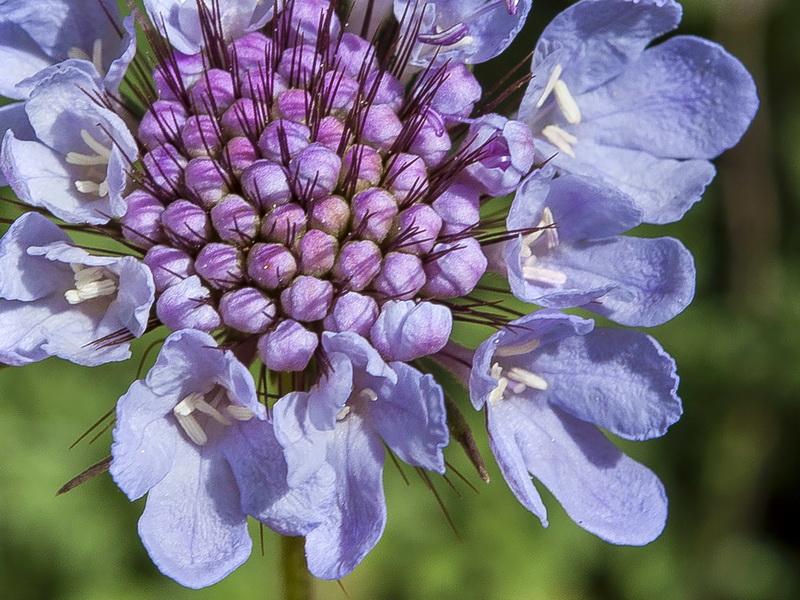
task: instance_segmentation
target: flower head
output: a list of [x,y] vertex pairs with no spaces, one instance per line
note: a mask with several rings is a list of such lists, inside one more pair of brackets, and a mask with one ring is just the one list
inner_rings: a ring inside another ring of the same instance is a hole
[[[660,534],[667,513],[664,490],[655,474],[618,451],[597,427],[631,440],[660,436],[680,415],[674,362],[651,337],[623,329],[594,329],[593,321],[560,313],[559,308],[586,308],[628,327],[660,324],[682,311],[692,298],[695,271],[688,250],[671,238],[640,239],[625,234],[640,223],[676,220],[694,203],[713,172],[708,160],[737,141],[756,109],[752,81],[738,62],[717,46],[695,38],[676,38],[647,49],[650,40],[676,26],[680,11],[672,0],[581,0],[549,25],[534,52],[533,77],[488,94],[466,65],[490,60],[504,50],[523,26],[531,1],[356,0],[348,21],[342,4],[326,0],[145,0],[149,63],[138,61],[118,85],[133,52],[127,23],[111,45],[102,27],[90,54],[81,34],[67,54],[47,42],[57,33],[50,16],[0,7],[0,30],[39,46],[48,59],[24,63],[0,91],[25,102],[0,114],[4,134],[0,166],[21,203],[37,208],[14,222],[0,242],[0,324],[8,334],[0,343],[0,361],[20,365],[54,355],[87,365],[127,358],[131,340],[162,326],[169,332],[153,368],[118,401],[110,470],[115,482],[132,499],[148,496],[138,531],[154,562],[164,573],[190,588],[211,585],[239,566],[249,555],[248,515],[285,536],[304,536],[309,570],[320,578],[338,579],[348,574],[379,541],[387,519],[382,479],[386,451],[419,470],[443,474],[450,428],[461,429],[457,401],[449,402],[428,369],[432,360],[461,373],[476,409],[485,411],[492,450],[515,496],[546,524],[546,511],[530,475],[549,488],[579,525],[612,543],[645,544]],[[455,343],[464,326],[489,328],[489,338],[473,353]],[[45,211],[82,235],[102,236],[102,245],[79,248]],[[499,114],[510,94],[531,81],[516,119]],[[522,316],[506,293],[550,309]],[[507,276],[508,289],[483,279],[487,270]],[[53,0],[54,15],[80,9]],[[25,119],[3,125],[12,113]]]

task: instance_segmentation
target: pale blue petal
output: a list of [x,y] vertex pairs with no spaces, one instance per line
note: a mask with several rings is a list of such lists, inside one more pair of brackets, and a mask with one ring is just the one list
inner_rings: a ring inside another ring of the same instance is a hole
[[339,579],[350,573],[379,541],[386,524],[386,508],[382,481],[384,452],[380,439],[358,414],[352,414],[337,425],[334,436],[327,443],[327,462],[334,470],[336,477],[336,502],[329,512],[327,521],[308,534],[306,540],[306,553],[309,571],[321,579]]

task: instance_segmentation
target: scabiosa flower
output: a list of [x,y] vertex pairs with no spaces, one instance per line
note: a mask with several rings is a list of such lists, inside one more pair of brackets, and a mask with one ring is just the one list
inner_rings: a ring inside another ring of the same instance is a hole
[[[169,332],[153,368],[118,401],[110,466],[113,479],[131,499],[149,496],[138,532],[161,572],[190,587],[207,586],[228,575],[249,556],[248,515],[285,536],[304,536],[308,569],[319,578],[338,579],[348,574],[379,541],[387,518],[382,476],[386,450],[416,468],[444,474],[448,430],[460,413],[427,369],[433,360],[461,375],[476,410],[486,410],[489,439],[502,473],[522,504],[546,523],[546,512],[530,475],[549,488],[577,523],[614,544],[645,544],[661,533],[667,513],[664,490],[655,474],[619,452],[597,428],[637,441],[660,435],[681,415],[674,362],[652,338],[640,332],[594,328],[594,321],[560,313],[561,308],[585,308],[628,327],[662,324],[685,308],[694,293],[694,267],[687,249],[671,238],[641,239],[624,234],[641,223],[675,220],[695,201],[711,174],[707,160],[737,141],[757,104],[749,74],[721,48],[691,37],[645,50],[650,39],[678,24],[676,3],[582,0],[548,27],[534,54],[532,79],[517,119],[494,112],[509,94],[486,95],[467,65],[497,57],[520,31],[532,3],[526,0],[479,2],[358,0],[349,7],[329,1],[146,0],[141,22],[151,47],[119,80],[133,50],[122,28],[113,55],[45,52],[53,60],[26,64],[20,95],[28,131],[6,124],[0,166],[21,204],[37,207],[14,222],[0,242],[0,322],[10,334],[0,342],[0,361],[20,365],[54,355],[86,365],[127,358],[131,340],[162,326]],[[636,107],[646,72],[672,61],[683,70],[655,70],[664,97],[641,132],[603,116]],[[54,29],[25,12],[3,9],[0,26],[25,33],[42,48]],[[481,281],[487,270],[504,274],[516,298],[547,308],[524,317],[504,303],[511,295]],[[82,234],[95,234],[118,244],[108,255],[77,245],[45,212]],[[456,344],[454,322],[491,329],[488,339],[474,352]],[[655,164],[671,173],[639,186],[650,174],[631,169],[629,179],[619,179],[632,166]],[[602,144],[619,148],[602,156],[583,153]],[[673,144],[654,139],[657,126],[669,130]],[[606,40],[620,38],[621,52],[611,55]]]
[[683,10],[675,0],[582,0],[560,14],[546,27],[535,48],[532,66],[534,75],[520,107],[519,117],[530,125],[537,139],[538,152],[550,157],[561,172],[592,175],[631,195],[644,212],[644,222],[665,223],[676,221],[697,201],[716,172],[709,160],[737,143],[751,122],[758,105],[754,81],[742,64],[717,44],[692,36],[676,36],[651,47],[650,42],[677,27]]

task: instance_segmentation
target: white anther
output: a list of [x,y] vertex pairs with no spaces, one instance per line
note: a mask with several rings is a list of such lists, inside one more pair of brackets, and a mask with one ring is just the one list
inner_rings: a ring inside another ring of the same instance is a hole
[[536,104],[537,109],[543,106],[552,93],[555,95],[558,106],[568,123],[573,124],[579,124],[582,119],[581,112],[577,103],[571,93],[566,83],[560,78],[563,71],[562,64],[557,64],[553,69],[543,92]]
[[552,249],[559,245],[559,239],[557,230],[551,209],[546,206],[542,211],[542,216],[534,231],[522,237],[521,243],[520,254],[523,258],[527,258],[533,255],[532,246],[543,234],[546,238],[547,248]]
[[93,155],[84,154],[75,152],[71,152],[67,153],[66,158],[67,162],[71,164],[84,165],[107,165],[111,155],[111,150],[103,145],[94,138],[88,130],[82,129],[80,133],[81,137],[84,142],[94,153]]
[[[208,435],[195,417],[195,413],[205,414],[218,423],[226,426],[231,425],[231,420],[216,408],[221,402],[226,402],[226,391],[220,387],[210,401],[206,401],[205,396],[199,393],[191,393],[178,403],[173,409],[173,413],[178,423],[192,441],[199,445],[204,445],[208,440]],[[235,420],[245,421],[254,417],[254,413],[246,407],[228,404],[224,410]]]
[[108,195],[108,185],[105,180],[99,184],[93,181],[87,180],[78,180],[74,183],[76,188],[80,193],[93,194],[103,198]]
[[204,445],[208,440],[207,434],[192,415],[196,408],[197,401],[203,402],[203,396],[196,393],[192,393],[181,401],[172,409],[178,423],[192,441],[198,445]]
[[538,347],[540,342],[537,338],[523,344],[498,347],[494,352],[494,356],[501,357],[507,357],[521,355],[530,353]]
[[498,364],[500,363],[495,362],[492,366],[490,372],[491,377],[497,380],[501,379],[502,373],[502,367]]
[[68,303],[73,305],[99,297],[112,295],[117,291],[118,285],[116,280],[111,275],[106,268],[101,266],[91,267],[87,267],[72,262],[71,267],[74,274],[75,288],[65,292],[64,296]]
[[105,157],[108,160],[111,154],[111,150],[103,145],[94,138],[88,130],[82,129],[80,133],[82,139],[97,155]]
[[[105,166],[109,164],[111,154],[111,150],[100,143],[85,129],[81,129],[81,137],[86,144],[95,154],[84,154],[76,152],[68,152],[65,158],[67,163],[82,166]],[[109,192],[109,188],[106,178],[98,183],[91,180],[79,180],[75,181],[75,187],[79,192],[87,194],[93,194],[102,197],[106,197]]]
[[563,129],[555,125],[547,125],[542,131],[542,133],[546,139],[564,153],[574,158],[576,156],[573,147],[578,141],[576,137]]
[[226,426],[231,424],[231,421],[221,413],[213,406],[204,400],[202,399],[195,402],[195,409],[199,412],[207,415],[219,423]]
[[513,367],[506,372],[509,379],[520,383],[529,388],[544,391],[548,389],[548,384],[543,378],[520,367]]
[[77,47],[71,47],[67,53],[67,57],[73,59],[77,59],[90,61],[91,57],[81,48]]
[[565,284],[567,280],[566,274],[558,270],[535,266],[537,258],[534,255],[525,260],[522,270],[523,277],[528,280],[557,286]]
[[490,393],[488,397],[488,401],[493,404],[503,399],[503,395],[510,381],[507,378],[502,376],[502,369],[499,363],[494,363],[491,368],[490,373],[491,377],[497,380],[498,384]]
[[360,391],[359,396],[370,401],[375,401],[379,398],[375,391],[369,388],[365,388]]
[[249,408],[242,406],[231,404],[226,407],[226,410],[231,417],[236,420],[241,421],[248,421],[255,417],[255,415]]
[[195,410],[197,401],[203,401],[204,396],[198,393],[191,393],[177,404],[173,409],[173,413],[177,416],[190,416]]
[[102,56],[103,56],[102,49],[102,40],[98,38],[93,42],[92,55],[92,62],[96,69],[99,74],[104,75],[103,71]]
[[102,39],[96,39],[93,43],[91,56],[81,48],[77,47],[70,48],[67,53],[68,58],[90,61],[101,76],[105,75],[102,62]]
[[536,108],[541,108],[544,104],[554,89],[556,82],[559,81],[560,76],[563,71],[563,65],[557,64],[552,71],[544,90],[540,98],[536,104]]
[[566,84],[563,80],[560,79],[554,83],[554,92],[559,107],[566,120],[571,124],[580,124],[582,117],[580,110],[574,98],[570,92]]
[[88,267],[79,263],[70,263],[70,266],[73,272],[76,283],[96,281],[100,280],[105,272],[105,268],[101,266]]
[[344,406],[339,412],[336,417],[336,421],[341,421],[345,419],[349,414],[351,410],[349,406]]
[[69,152],[66,156],[66,161],[70,164],[85,166],[103,166],[108,164],[108,160],[106,157],[99,155],[90,155],[73,152]]
[[519,254],[522,260],[523,277],[529,280],[538,281],[555,285],[563,285],[567,279],[565,274],[557,270],[544,268],[537,266],[538,257],[534,253],[533,244],[544,236],[548,251],[558,246],[559,242],[558,232],[554,221],[552,212],[548,206],[542,210],[542,217],[537,225],[536,230],[522,237]]
[[[522,237],[520,251],[520,256],[523,258],[531,257],[533,254],[531,246],[543,235],[544,229],[538,229]],[[537,227],[541,227],[538,224]]]
[[503,377],[498,379],[498,384],[490,393],[488,397],[488,401],[493,404],[498,402],[503,399],[503,395],[507,387],[509,382],[507,378]]

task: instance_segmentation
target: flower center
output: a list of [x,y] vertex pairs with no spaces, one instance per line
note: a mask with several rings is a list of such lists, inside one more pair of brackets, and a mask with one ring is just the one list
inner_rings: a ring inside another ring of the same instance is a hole
[[[173,409],[173,413],[179,425],[194,443],[201,446],[207,443],[209,438],[206,430],[210,421],[226,427],[232,424],[231,419],[241,421],[248,421],[256,415],[248,408],[230,403],[226,391],[220,387],[214,394],[191,393],[179,402]],[[198,416],[205,415],[206,419],[202,423]],[[207,396],[211,397],[210,401],[205,400]]]
[[[88,130],[82,128],[81,133],[82,139],[95,154],[84,154],[70,151],[66,156],[66,162],[70,164],[87,167],[87,172],[90,179],[75,181],[76,189],[82,193],[92,194],[102,197],[108,196],[109,187],[104,175],[107,170],[111,153],[111,149],[104,146],[94,138]],[[93,180],[98,174],[102,174],[103,178],[99,183]],[[101,170],[96,167],[103,167]]]
[[512,367],[506,370],[496,361],[492,366],[490,372],[491,377],[497,381],[497,386],[489,393],[489,402],[494,404],[504,399],[505,392],[510,389],[515,394],[521,394],[528,388],[541,391],[545,391],[549,388],[545,379],[538,375],[520,367]]
[[[582,119],[581,111],[566,83],[560,78],[563,71],[562,65],[558,64],[553,69],[543,92],[536,104],[537,109],[542,109],[551,96],[555,97],[556,104],[561,114],[569,125],[578,125]],[[541,133],[546,139],[560,150],[571,157],[575,157],[574,146],[578,141],[577,137],[556,124],[549,124],[542,128]]]
[[370,388],[363,388],[358,393],[353,395],[349,401],[354,402],[354,405],[345,405],[339,412],[336,417],[337,421],[344,421],[354,410],[358,410],[357,406],[359,402],[375,402],[379,398],[376,392]]
[[88,267],[81,264],[71,263],[70,265],[74,273],[75,288],[65,292],[64,296],[69,304],[74,305],[103,296],[109,296],[115,294],[118,288],[118,283],[114,275],[107,268],[100,266]]
[[[264,335],[279,330],[296,341],[347,321],[349,329],[366,336],[386,301],[435,299],[446,293],[428,284],[429,278],[447,268],[446,254],[462,248],[451,238],[457,216],[434,202],[456,182],[457,174],[486,153],[451,154],[452,143],[445,118],[433,106],[434,95],[445,80],[444,71],[427,73],[408,93],[370,43],[351,33],[337,35],[333,16],[325,13],[311,36],[298,27],[290,10],[278,10],[266,33],[254,32],[195,56],[173,54],[156,69],[154,78],[159,97],[140,123],[139,139],[148,152],[141,159],[140,188],[127,197],[128,211],[121,224],[129,241],[149,248],[145,261],[152,269],[159,294],[195,274],[210,293],[204,294],[203,311],[213,305],[225,327],[240,333]],[[104,155],[84,137],[96,156],[69,154],[72,164],[98,164]],[[193,322],[189,313],[170,319],[171,329]],[[346,295],[348,308],[358,305],[359,314],[336,315]],[[186,303],[186,312],[198,306]]]
[[552,213],[548,206],[542,210],[542,217],[537,226],[536,230],[524,236],[521,241],[520,254],[523,276],[527,280],[556,286],[565,284],[567,280],[566,274],[558,270],[539,266],[536,251],[540,255],[556,248],[559,244],[558,232],[554,222]]

